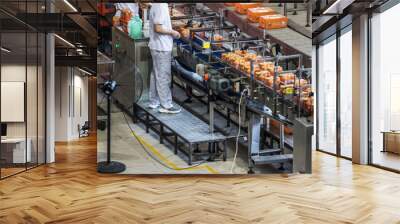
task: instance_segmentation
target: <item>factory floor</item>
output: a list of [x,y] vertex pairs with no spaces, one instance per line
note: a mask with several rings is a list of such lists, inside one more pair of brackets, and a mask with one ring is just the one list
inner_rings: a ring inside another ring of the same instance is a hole
[[[247,148],[239,147],[237,158],[232,173],[231,169],[235,152],[235,140],[228,141],[228,157],[226,162],[221,159],[213,161],[204,161],[207,157],[204,158],[198,162],[192,165],[201,164],[188,169],[187,156],[180,151],[176,156],[173,151],[173,145],[168,143],[160,144],[158,135],[151,131],[146,134],[144,125],[139,123],[133,123],[130,117],[117,109],[113,107],[111,133],[111,138],[112,160],[123,162],[128,168],[121,174],[232,174],[247,174],[248,169],[247,152]],[[98,161],[102,161],[106,159],[106,130],[104,131],[98,131]],[[287,171],[282,171],[272,166],[266,165],[264,166],[258,166],[255,170],[256,173],[270,173],[289,172]],[[131,133],[130,126],[134,133]],[[140,139],[142,144],[138,143]]]
[[[112,115],[111,137],[112,159],[118,161],[123,162],[127,167],[125,174],[227,174],[231,173],[231,169],[234,152],[234,147],[232,141],[229,148],[227,161],[218,160],[211,162],[204,162],[200,165],[187,169],[181,169],[188,167],[187,162],[187,156],[180,151],[176,156],[173,151],[173,146],[168,143],[160,144],[158,135],[151,131],[146,133],[143,125],[139,124],[134,124],[130,118],[126,115],[126,120],[122,112],[114,112]],[[241,149],[234,167],[233,173],[238,174],[243,174],[247,173],[247,150]],[[98,131],[98,162],[106,159],[106,131]],[[144,146],[141,145],[131,132],[129,128],[128,123],[141,141]]]
[[[113,160],[123,162],[128,168],[121,174],[232,174],[248,174],[248,154],[247,145],[239,145],[237,157],[233,170],[231,171],[235,150],[235,139],[229,140],[227,144],[228,152],[227,162],[220,158],[214,161],[205,161],[208,157],[196,158],[201,164],[192,168],[188,168],[188,157],[180,151],[176,156],[174,153],[174,146],[168,143],[160,144],[158,135],[150,130],[149,134],[145,132],[145,127],[143,123],[133,123],[130,116],[122,112],[120,108],[112,103],[111,112],[112,121],[111,124],[111,156]],[[268,173],[286,173],[291,172],[290,164],[285,164],[285,170],[280,170],[280,164],[264,165],[255,167],[254,172],[263,174]],[[106,160],[106,130],[102,131],[99,130],[97,134],[98,142],[98,161]],[[226,128],[226,121],[216,113],[215,116],[215,126],[221,129],[229,136],[237,136],[237,127],[233,123],[230,128]],[[193,102],[185,105],[198,113],[197,116],[208,117],[207,108],[201,103],[197,99],[193,98]],[[173,93],[174,99],[180,102],[186,99],[185,91],[174,84]],[[99,94],[99,107],[105,109],[106,105]],[[98,118],[106,121],[106,117],[103,116]],[[195,160],[193,165],[200,164]],[[131,127],[134,133],[131,133]],[[136,135],[139,140],[133,136]],[[138,143],[140,139],[142,144]],[[144,95],[143,98],[148,98]]]

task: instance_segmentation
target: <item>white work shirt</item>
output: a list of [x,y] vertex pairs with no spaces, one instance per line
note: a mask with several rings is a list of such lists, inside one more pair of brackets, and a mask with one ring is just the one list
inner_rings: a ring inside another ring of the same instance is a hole
[[169,31],[172,30],[172,26],[168,7],[168,3],[153,3],[150,10],[149,17],[149,35],[150,39],[149,43],[149,47],[151,50],[164,51],[172,51],[173,45],[173,37],[170,35],[162,34],[155,32],[155,24],[162,25],[162,28]]
[[129,9],[133,14],[133,16],[139,16],[139,7],[137,3],[115,3],[115,8],[116,6],[117,11],[115,15],[116,16],[121,16],[121,10],[125,9]]

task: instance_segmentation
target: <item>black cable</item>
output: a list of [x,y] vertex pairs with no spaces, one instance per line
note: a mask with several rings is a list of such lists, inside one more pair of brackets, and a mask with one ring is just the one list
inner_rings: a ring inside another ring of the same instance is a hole
[[[157,158],[147,150],[146,146],[144,146],[139,138],[135,135],[134,136],[135,138],[139,143],[147,155],[164,167],[171,170],[184,170],[189,169],[200,166],[206,162],[206,160],[204,160],[199,163],[195,165],[181,168],[176,169],[169,166],[165,164]],[[122,111],[121,111],[124,117],[124,119],[132,134],[134,131],[130,125],[127,118],[126,119],[126,114]]]

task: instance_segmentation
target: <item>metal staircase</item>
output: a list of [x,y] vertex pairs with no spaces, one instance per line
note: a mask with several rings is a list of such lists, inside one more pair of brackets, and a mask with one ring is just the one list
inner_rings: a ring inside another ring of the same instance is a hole
[[248,173],[254,173],[253,168],[258,165],[273,164],[281,164],[281,169],[285,163],[293,163],[293,154],[285,154],[284,147],[284,124],[285,123],[281,122],[280,129],[279,148],[269,148],[261,149],[260,140],[260,133],[261,129],[262,121],[263,120],[261,115],[254,112],[251,116],[248,128],[248,138],[249,144],[248,142],[249,160],[249,167]]

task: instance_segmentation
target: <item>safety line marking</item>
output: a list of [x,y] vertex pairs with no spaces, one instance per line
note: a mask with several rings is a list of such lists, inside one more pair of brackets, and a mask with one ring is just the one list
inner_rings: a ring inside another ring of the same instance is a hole
[[153,154],[157,156],[160,160],[175,170],[179,171],[180,170],[207,170],[209,173],[214,174],[218,174],[218,171],[208,165],[202,165],[194,167],[186,168],[182,168],[178,167],[175,163],[171,161],[166,157],[159,152],[154,146],[150,144],[141,137],[139,136],[134,132],[131,133],[144,145],[149,149],[150,149]]

